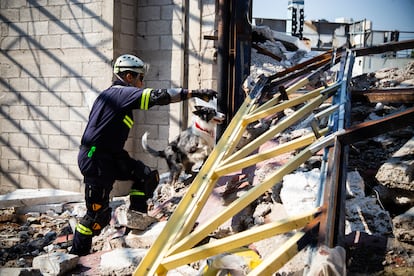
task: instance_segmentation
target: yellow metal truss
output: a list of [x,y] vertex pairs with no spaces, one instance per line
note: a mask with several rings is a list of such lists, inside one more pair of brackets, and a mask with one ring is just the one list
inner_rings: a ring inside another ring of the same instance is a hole
[[[317,129],[313,128],[314,132],[281,145],[269,150],[252,155],[252,152],[290,126],[305,118],[337,92],[340,83],[327,87],[319,88],[289,100],[281,101],[278,94],[264,104],[258,105],[261,91],[268,80],[262,76],[251,93],[246,99],[228,126],[211,154],[202,167],[166,224],[164,229],[151,247],[134,272],[135,276],[152,275],[165,275],[171,269],[244,246],[256,241],[297,229],[297,233],[275,252],[253,269],[249,275],[268,275],[276,271],[299,251],[298,242],[304,239],[309,231],[309,223],[316,219],[321,210],[317,209],[302,215],[267,224],[200,246],[195,246],[202,240],[224,223],[238,213],[273,186],[282,180],[285,175],[292,172],[322,148],[333,143],[335,135],[327,135],[328,129]],[[293,150],[300,151],[297,155],[263,180],[230,204],[220,213],[193,229],[197,219],[207,201],[219,178],[273,157]],[[302,106],[296,111],[281,120],[261,135],[237,151],[235,149],[243,134],[249,124],[272,115],[289,107]],[[293,93],[308,83],[309,79],[304,77],[286,90],[287,94]]]

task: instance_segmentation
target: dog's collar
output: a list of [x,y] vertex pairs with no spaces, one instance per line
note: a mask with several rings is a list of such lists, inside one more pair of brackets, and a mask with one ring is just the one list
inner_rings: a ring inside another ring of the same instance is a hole
[[195,128],[201,130],[203,132],[207,133],[209,136],[214,138],[214,132],[211,130],[204,128],[197,122],[195,122]]

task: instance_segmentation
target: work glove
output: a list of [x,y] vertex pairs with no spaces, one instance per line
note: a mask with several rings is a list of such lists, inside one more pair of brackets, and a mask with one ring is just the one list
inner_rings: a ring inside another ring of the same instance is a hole
[[217,92],[211,89],[194,89],[196,90],[191,90],[192,97],[197,97],[207,102],[211,100],[215,97],[217,97]]

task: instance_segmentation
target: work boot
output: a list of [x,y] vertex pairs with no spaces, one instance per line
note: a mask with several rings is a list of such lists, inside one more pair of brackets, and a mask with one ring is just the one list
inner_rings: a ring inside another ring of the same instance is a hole
[[80,256],[85,256],[89,254],[92,246],[92,235],[84,235],[80,233],[76,231],[75,230],[74,235],[72,247],[69,253],[70,254],[72,254]]
[[152,224],[158,221],[157,219],[146,214],[138,211],[132,210],[128,210],[127,213],[127,224],[126,226],[131,229],[141,230],[145,230],[146,229]]
[[144,196],[140,195],[131,195],[130,193],[129,200],[130,202],[129,206],[129,210],[137,211],[142,213],[146,213],[148,209],[147,200],[148,199]]

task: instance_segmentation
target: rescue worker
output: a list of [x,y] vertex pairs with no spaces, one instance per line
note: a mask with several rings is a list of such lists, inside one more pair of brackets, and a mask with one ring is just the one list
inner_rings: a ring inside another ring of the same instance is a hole
[[124,148],[130,130],[134,123],[132,110],[137,109],[146,110],[156,105],[165,105],[186,100],[193,97],[197,97],[207,102],[217,96],[217,92],[211,89],[191,90],[181,88],[161,89],[143,88],[143,80],[148,67],[141,59],[133,55],[126,54],[118,57],[114,63],[113,72],[116,78],[112,85],[101,93],[95,101],[91,110],[86,128],[81,139],[81,144],[78,156],[78,165],[84,178],[87,213],[77,224],[70,253],[82,256],[89,254],[92,243],[92,237],[99,234],[104,227],[109,224],[112,210],[109,206],[109,196],[115,180],[132,180],[133,184],[130,193],[130,210],[138,212],[143,220],[147,219],[147,200],[153,196],[153,192],[158,184],[159,176],[157,170],[153,171],[141,161],[131,158]]

